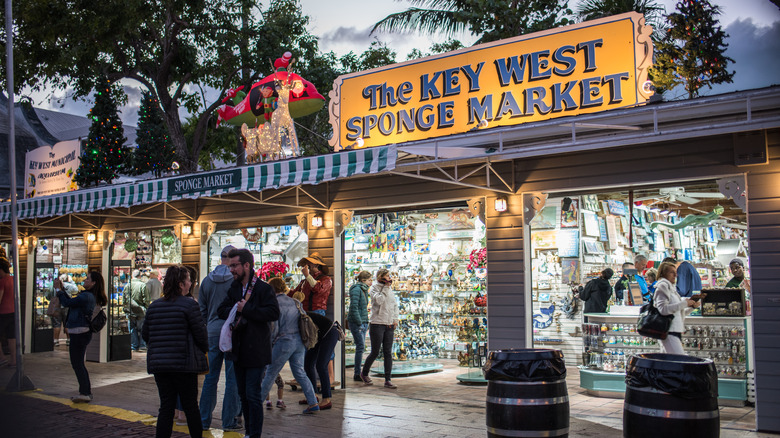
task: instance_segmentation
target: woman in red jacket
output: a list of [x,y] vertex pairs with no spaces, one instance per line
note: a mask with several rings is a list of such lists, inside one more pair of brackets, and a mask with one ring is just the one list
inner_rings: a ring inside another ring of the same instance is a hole
[[315,252],[310,255],[300,260],[298,266],[302,267],[302,272],[304,279],[299,285],[288,294],[290,296],[299,291],[304,294],[304,299],[302,303],[305,311],[309,311],[317,313],[323,316],[326,315],[327,304],[332,288],[332,281],[328,274],[328,268],[319,253]]

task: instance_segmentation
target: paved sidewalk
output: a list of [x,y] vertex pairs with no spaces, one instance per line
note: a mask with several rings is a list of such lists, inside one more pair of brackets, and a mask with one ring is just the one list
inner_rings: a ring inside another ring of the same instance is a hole
[[[301,392],[286,390],[284,400],[289,408],[265,410],[264,436],[273,437],[305,436],[313,438],[350,437],[486,437],[485,416],[485,387],[457,384],[455,376],[465,371],[461,367],[447,365],[442,372],[394,379],[399,388],[395,390],[383,389],[381,385],[367,386],[348,380],[346,390],[335,390],[333,396],[333,409],[305,416],[297,402],[302,396]],[[68,398],[76,393],[77,384],[65,350],[61,347],[59,351],[25,355],[25,371],[40,391],[23,395],[0,394],[0,406],[11,404],[15,407],[10,417],[0,412],[0,430],[6,431],[5,424],[17,423],[21,434],[8,436],[70,436],[58,433],[60,426],[80,431],[95,430],[95,436],[152,436],[159,404],[156,386],[152,377],[146,373],[145,354],[134,353],[134,360],[100,364],[88,362],[95,400],[88,405],[91,412],[78,409],[83,407],[70,404]],[[575,368],[570,368],[567,378],[571,409],[571,437],[622,437],[622,400],[590,397],[579,386],[579,374]],[[754,409],[722,407],[721,412],[722,437],[774,437],[778,436],[753,432],[755,420]],[[217,438],[242,438],[243,434],[212,429],[203,436]],[[0,388],[11,379],[11,369],[0,369]],[[220,426],[221,403],[217,403],[212,428]],[[176,426],[175,430],[186,433],[186,427]],[[271,399],[275,404],[276,394],[272,391]],[[218,400],[223,389],[220,384]]]

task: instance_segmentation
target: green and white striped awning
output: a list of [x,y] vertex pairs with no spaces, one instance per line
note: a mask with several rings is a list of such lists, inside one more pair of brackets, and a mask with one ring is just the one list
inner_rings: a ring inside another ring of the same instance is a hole
[[[171,201],[186,198],[192,199],[236,192],[257,191],[302,185],[313,185],[323,182],[358,175],[378,173],[396,168],[397,151],[394,145],[309,157],[303,157],[188,175],[81,190],[60,194],[17,201],[18,219],[58,216],[68,214]],[[11,205],[7,202],[0,204],[0,221],[6,222],[11,220]]]

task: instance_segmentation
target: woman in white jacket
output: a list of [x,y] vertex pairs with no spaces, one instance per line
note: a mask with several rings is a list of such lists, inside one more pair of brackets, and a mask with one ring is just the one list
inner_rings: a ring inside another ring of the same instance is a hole
[[682,333],[685,333],[685,315],[695,308],[699,306],[699,302],[692,299],[682,299],[677,292],[674,284],[676,280],[677,273],[675,264],[670,262],[663,262],[658,269],[658,280],[656,284],[656,288],[653,299],[654,305],[662,315],[674,315],[666,340],[660,340],[661,352],[672,354],[685,354],[681,340]]
[[368,374],[374,361],[378,357],[381,345],[384,357],[383,361],[384,365],[385,388],[394,389],[398,388],[391,381],[393,359],[392,358],[392,346],[394,339],[394,330],[398,325],[398,305],[391,285],[392,281],[388,269],[381,269],[376,274],[377,282],[373,284],[370,290],[371,304],[371,311],[369,332],[371,343],[371,352],[365,362],[361,373],[361,377],[365,385],[373,384]]

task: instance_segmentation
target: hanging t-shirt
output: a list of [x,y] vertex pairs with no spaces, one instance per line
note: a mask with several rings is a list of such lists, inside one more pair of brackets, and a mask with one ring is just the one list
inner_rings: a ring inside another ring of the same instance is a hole
[[13,278],[10,274],[0,279],[0,289],[4,290],[2,300],[0,303],[0,314],[13,314],[15,310],[14,300]]

